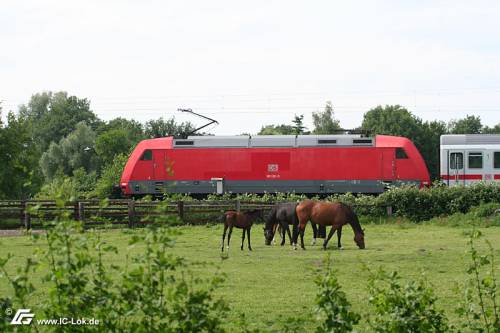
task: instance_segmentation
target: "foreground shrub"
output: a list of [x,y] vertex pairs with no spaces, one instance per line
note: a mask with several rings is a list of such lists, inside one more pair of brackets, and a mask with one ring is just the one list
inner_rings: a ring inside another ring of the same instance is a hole
[[[163,225],[153,225],[143,230],[132,230],[125,263],[116,264],[109,260],[119,250],[102,239],[101,235],[102,231],[84,231],[82,224],[68,220],[67,216],[61,216],[45,235],[34,238],[48,246],[41,254],[39,261],[29,258],[23,267],[19,268],[15,276],[10,276],[5,267],[13,255],[0,259],[0,271],[14,291],[13,299],[0,299],[2,307],[12,304],[14,308],[39,309],[43,311],[43,317],[36,313],[37,319],[46,318],[95,318],[100,320],[100,325],[94,326],[54,326],[48,327],[57,332],[131,332],[223,332],[222,322],[228,309],[224,302],[213,297],[213,293],[223,280],[217,274],[211,279],[195,277],[182,258],[172,255],[169,250],[174,244],[174,233],[168,226],[169,218],[163,218]],[[41,304],[37,303],[36,291],[32,283],[34,270],[40,266],[47,269],[42,286],[46,297]],[[18,330],[39,329],[33,322],[30,326],[9,327]],[[133,251],[135,247],[140,247],[140,251]]]
[[496,333],[500,332],[500,305],[497,299],[497,283],[495,273],[496,267],[493,248],[489,241],[485,241],[489,249],[488,254],[483,255],[478,252],[475,244],[475,240],[481,237],[481,232],[477,230],[473,229],[470,235],[468,243],[469,247],[469,253],[471,257],[471,262],[467,270],[469,278],[465,285],[458,290],[463,290],[464,298],[456,312],[461,316],[466,318],[466,322],[463,326],[464,330],[469,330],[475,332],[487,332]]
[[369,301],[375,308],[374,315],[369,322],[375,332],[412,332],[416,333],[435,332],[446,332],[450,331],[443,311],[436,308],[435,304],[436,300],[432,290],[423,279],[416,282],[411,281],[401,286],[399,275],[395,272],[388,274],[381,269],[376,274],[370,273],[369,286],[370,297]]
[[327,265],[325,271],[317,275],[315,282],[318,288],[318,292],[315,299],[317,317],[320,324],[316,330],[317,333],[336,332],[351,332],[353,328],[359,321],[362,316],[350,310],[351,306],[347,299],[345,294],[342,290],[333,270],[330,265],[330,258],[328,257],[325,261]]

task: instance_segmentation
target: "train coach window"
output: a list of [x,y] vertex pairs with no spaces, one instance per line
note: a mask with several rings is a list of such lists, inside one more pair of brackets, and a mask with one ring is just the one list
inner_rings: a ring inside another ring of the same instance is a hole
[[407,159],[408,157],[406,153],[403,148],[396,148],[396,159]]
[[483,168],[483,154],[479,152],[472,152],[468,154],[468,167],[471,169],[479,169]]
[[141,160],[148,161],[152,160],[152,150],[145,150],[143,154],[140,159]]
[[450,169],[463,169],[463,154],[461,153],[451,153],[450,156]]
[[500,152],[494,152],[494,168],[500,168]]

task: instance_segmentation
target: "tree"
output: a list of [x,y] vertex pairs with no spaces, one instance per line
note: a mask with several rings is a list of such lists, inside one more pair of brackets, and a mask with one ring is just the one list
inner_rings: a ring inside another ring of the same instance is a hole
[[385,107],[379,106],[366,112],[363,119],[362,126],[363,129],[373,134],[381,134],[403,136],[412,139],[414,142],[420,140],[421,134],[421,129],[422,121],[402,106],[398,105],[386,105]]
[[112,130],[122,130],[126,132],[128,140],[134,145],[140,141],[146,138],[142,124],[134,120],[130,120],[123,118],[119,117],[114,119],[113,119],[106,123],[103,123],[96,131],[97,135],[101,135],[105,132]]
[[337,132],[341,129],[340,125],[338,120],[334,118],[334,113],[332,104],[329,100],[325,106],[325,110],[322,112],[313,112],[312,116],[313,118],[314,129],[312,133],[315,134],[333,134]]
[[176,138],[186,138],[192,131],[196,129],[192,123],[188,122],[177,123],[173,117],[165,121],[162,116],[160,119],[147,121],[145,127],[145,133],[147,137],[152,138],[158,138],[163,137],[172,136]]
[[4,127],[0,119],[0,159],[2,163],[0,170],[0,198],[10,198],[15,199],[31,197],[39,189],[41,182],[41,175],[37,167],[38,159],[40,155],[36,145],[31,136],[29,123],[21,117],[9,112],[7,116],[7,123]]
[[39,143],[41,151],[45,151],[49,146],[51,142],[58,142],[75,130],[77,124],[83,122],[90,126],[92,129],[96,129],[100,122],[96,115],[90,109],[90,101],[86,99],[81,99],[74,96],[70,96],[65,92],[58,92],[56,93],[48,92],[33,95],[28,105],[24,105],[20,106],[19,111],[20,116],[31,123],[32,137]]
[[84,121],[76,125],[76,129],[66,137],[60,140],[59,143],[52,142],[46,152],[42,156],[40,160],[40,165],[44,175],[47,180],[52,179],[59,171],[65,175],[72,176],[75,170],[82,168],[88,173],[98,170],[98,159],[94,150],[95,142],[95,133]]
[[487,134],[500,134],[500,123],[496,125],[495,126],[490,128],[491,127],[486,126],[483,128],[482,133]]
[[259,135],[289,135],[294,134],[294,128],[290,125],[286,125],[283,124],[279,125],[267,125],[262,127],[258,134]]
[[483,127],[479,116],[478,117],[471,115],[472,116],[467,115],[466,117],[462,119],[454,120],[450,121],[448,125],[448,131],[452,134],[477,134],[481,133]]
[[129,139],[129,134],[126,130],[122,129],[111,129],[97,136],[95,143],[95,150],[100,159],[102,163],[106,165],[112,162],[116,155],[121,154],[127,155],[135,144]]
[[447,133],[447,129],[446,124],[442,121],[433,121],[429,122],[425,122],[422,124],[423,128],[423,132],[420,141],[419,150],[424,159],[426,163],[432,180],[440,179],[440,136]]
[[442,122],[436,121],[423,123],[421,119],[415,116],[410,112],[404,108],[398,105],[386,105],[385,107],[379,106],[365,113],[362,125],[363,129],[373,134],[380,134],[400,136],[406,137],[412,141],[420,152],[427,165],[432,180],[439,179],[439,136],[446,133],[446,125]]
[[292,119],[293,127],[293,134],[299,135],[302,134],[308,134],[305,132],[306,128],[303,123],[304,114],[299,116],[295,115],[293,121]]

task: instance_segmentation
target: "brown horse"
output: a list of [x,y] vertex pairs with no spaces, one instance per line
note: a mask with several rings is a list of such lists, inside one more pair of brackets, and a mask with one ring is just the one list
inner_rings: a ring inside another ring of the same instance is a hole
[[254,220],[258,218],[262,218],[262,210],[252,210],[246,212],[228,211],[223,214],[220,219],[224,224],[224,229],[222,239],[222,253],[224,250],[224,243],[227,229],[229,229],[227,247],[229,249],[230,240],[232,232],[233,227],[243,229],[241,248],[242,251],[246,233],[248,236],[248,247],[250,251],[252,250],[251,246],[250,237],[250,231]]
[[345,224],[349,223],[353,229],[355,235],[354,240],[358,247],[361,249],[365,249],[364,236],[364,232],[360,226],[358,218],[352,209],[348,206],[342,203],[338,202],[333,203],[308,200],[304,200],[297,205],[296,211],[299,222],[298,231],[294,233],[294,246],[296,247],[298,235],[299,233],[301,237],[301,247],[305,250],[303,237],[305,228],[308,221],[317,224],[327,226],[333,226],[323,244],[323,249],[326,249],[328,242],[336,231],[340,229]]

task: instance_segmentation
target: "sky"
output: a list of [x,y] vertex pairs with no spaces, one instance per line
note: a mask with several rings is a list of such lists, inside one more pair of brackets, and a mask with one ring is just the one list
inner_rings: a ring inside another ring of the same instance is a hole
[[32,94],[44,91],[63,91],[90,100],[92,110],[103,120],[123,117],[143,122],[152,119],[175,116],[178,121],[189,121],[202,126],[204,120],[178,112],[177,108],[188,108],[219,121],[219,126],[209,128],[212,134],[227,135],[258,132],[262,125],[290,123],[295,115],[303,114],[306,125],[312,130],[312,112],[322,111],[327,100],[333,103],[335,115],[345,129],[361,125],[364,113],[377,105],[400,104],[422,119],[447,121],[471,115],[481,116],[482,123],[491,126],[500,123],[500,1],[494,1],[246,1],[177,1],[87,0],[83,1],[0,0],[0,99],[4,114],[27,102]]

